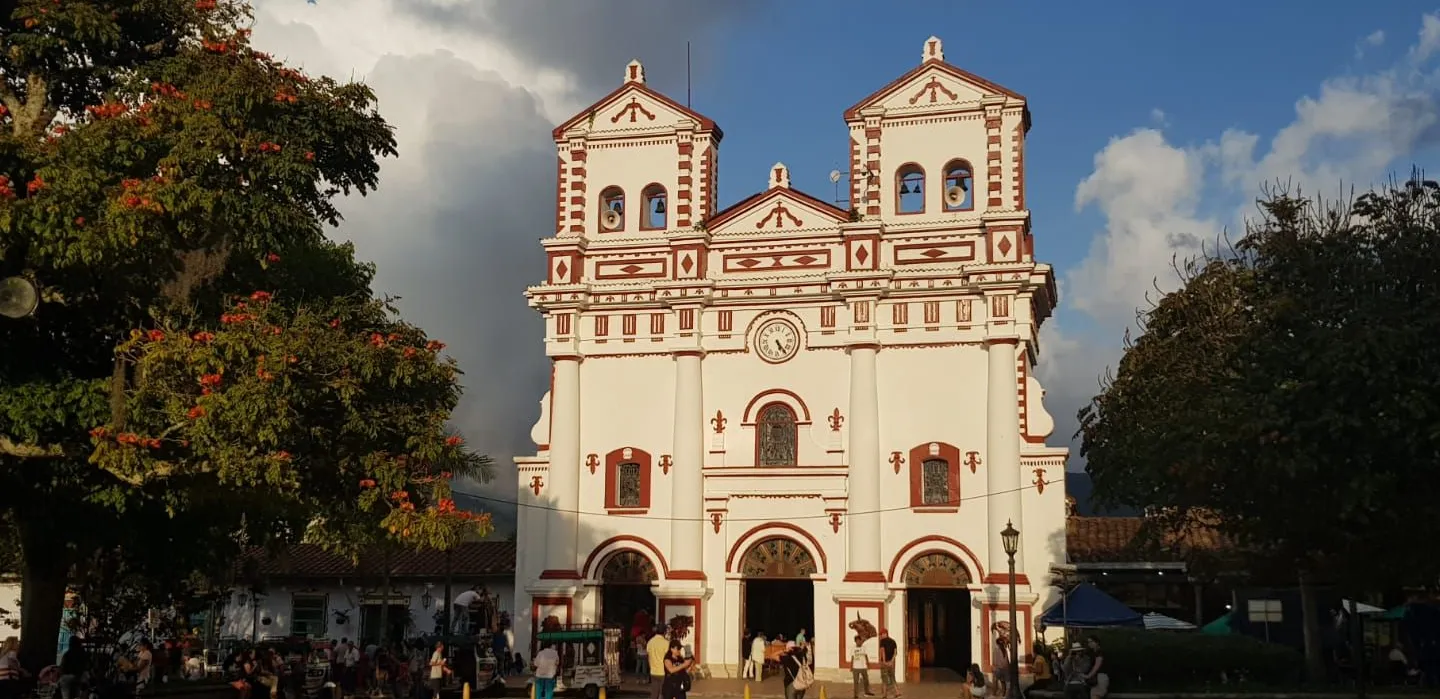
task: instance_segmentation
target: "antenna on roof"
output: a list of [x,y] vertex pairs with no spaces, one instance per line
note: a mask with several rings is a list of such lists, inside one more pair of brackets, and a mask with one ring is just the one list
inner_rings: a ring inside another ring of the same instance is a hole
[[686,50],[686,67],[687,89],[687,98],[686,105],[687,109],[692,108],[691,101],[691,43],[687,39]]

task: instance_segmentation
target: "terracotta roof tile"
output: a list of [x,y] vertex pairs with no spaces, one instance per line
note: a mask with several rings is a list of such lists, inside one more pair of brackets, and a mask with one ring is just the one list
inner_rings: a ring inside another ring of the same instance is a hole
[[1178,535],[1164,535],[1158,547],[1141,535],[1145,522],[1145,517],[1102,517],[1073,515],[1067,518],[1067,546],[1070,563],[1114,563],[1165,562],[1182,560],[1187,552],[1199,551],[1216,552],[1223,548],[1220,536],[1215,530],[1198,521]]
[[[248,569],[263,577],[297,577],[318,578],[381,575],[385,565],[385,556],[378,554],[361,554],[358,563],[347,556],[334,553],[314,544],[300,544],[272,556],[260,549],[251,549],[239,567],[243,570]],[[481,541],[461,543],[449,554],[450,574],[465,577],[513,575],[515,569],[516,547],[513,541]],[[428,549],[419,551],[408,549],[393,553],[389,558],[392,578],[442,578],[446,572],[446,552]]]

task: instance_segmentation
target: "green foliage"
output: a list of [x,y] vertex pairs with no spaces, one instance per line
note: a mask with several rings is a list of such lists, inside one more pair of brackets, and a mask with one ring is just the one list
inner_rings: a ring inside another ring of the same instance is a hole
[[1213,255],[1185,266],[1185,287],[1165,296],[1144,315],[1143,334],[1130,343],[1116,373],[1081,415],[1081,432],[1097,498],[1109,503],[1151,506],[1171,533],[1195,526],[1214,526],[1254,574],[1305,574],[1352,589],[1435,581],[1440,564],[1413,544],[1440,536],[1440,523],[1409,516],[1432,507],[1440,496],[1440,482],[1435,479],[1440,432],[1440,300],[1440,186],[1419,180],[1360,196],[1351,208],[1279,195],[1262,202],[1262,216],[1227,255]]
[[[98,596],[135,588],[147,597],[179,589],[194,571],[218,572],[241,546],[310,540],[355,546],[380,538],[442,547],[488,528],[488,519],[454,513],[443,473],[485,476],[486,461],[443,430],[458,395],[457,369],[372,295],[373,266],[356,261],[352,247],[327,240],[326,229],[339,223],[336,197],[376,186],[380,159],[395,152],[393,135],[367,86],[305,75],[249,47],[250,6],[241,0],[0,0],[0,255],[0,276],[28,273],[43,287],[44,302],[35,317],[0,324],[0,512],[12,514],[28,581],[48,581],[26,598],[55,600],[67,570]],[[259,288],[274,301],[234,307]],[[43,649],[47,641],[27,628],[28,647]],[[224,378],[214,387],[197,383],[207,373]],[[195,555],[150,555],[149,550],[200,552]]]
[[1232,692],[1263,688],[1293,688],[1299,684],[1303,663],[1299,652],[1291,648],[1244,636],[1216,636],[1194,633],[1149,631],[1138,629],[1110,629],[1094,632],[1104,651],[1104,670],[1111,677],[1111,692],[1136,692],[1212,688],[1220,689],[1223,682]]

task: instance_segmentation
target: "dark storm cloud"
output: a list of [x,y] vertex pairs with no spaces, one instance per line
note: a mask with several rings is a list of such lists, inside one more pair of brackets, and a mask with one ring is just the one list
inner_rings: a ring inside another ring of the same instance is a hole
[[[399,296],[402,315],[444,342],[464,371],[465,396],[453,422],[472,446],[496,458],[496,477],[489,485],[462,484],[462,489],[478,491],[511,502],[516,488],[512,455],[534,453],[528,432],[539,416],[538,402],[549,381],[539,316],[527,307],[522,291],[544,277],[544,258],[537,239],[553,234],[553,148],[538,99],[528,91],[444,53],[420,57],[387,56],[366,78],[381,97],[382,114],[387,101],[408,100],[405,111],[419,118],[397,122],[402,155],[384,167],[380,189],[369,198],[349,202],[344,233],[356,242],[361,256],[378,262],[378,291]],[[513,507],[486,507],[494,510],[501,530],[514,525]]]
[[688,1],[666,0],[623,0],[605,3],[593,0],[501,0],[453,4],[436,0],[406,0],[397,4],[401,11],[446,31],[462,30],[503,44],[523,58],[576,76],[584,92],[619,86],[625,64],[637,57],[646,64],[649,77],[670,85],[682,85],[687,40],[692,42],[696,68],[703,71],[714,48],[707,40],[717,30],[753,15],[765,4],[764,0]]

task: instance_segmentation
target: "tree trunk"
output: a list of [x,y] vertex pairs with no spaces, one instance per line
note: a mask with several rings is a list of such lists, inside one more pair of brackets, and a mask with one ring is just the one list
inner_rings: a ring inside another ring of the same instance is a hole
[[1326,674],[1323,653],[1320,623],[1314,590],[1308,574],[1302,570],[1298,576],[1300,598],[1302,609],[1303,638],[1305,661],[1308,679],[1312,682],[1323,682]]
[[64,544],[51,542],[22,526],[22,570],[21,615],[22,619],[20,659],[26,669],[37,675],[42,668],[57,663],[57,647],[68,580],[69,566],[65,556]]

